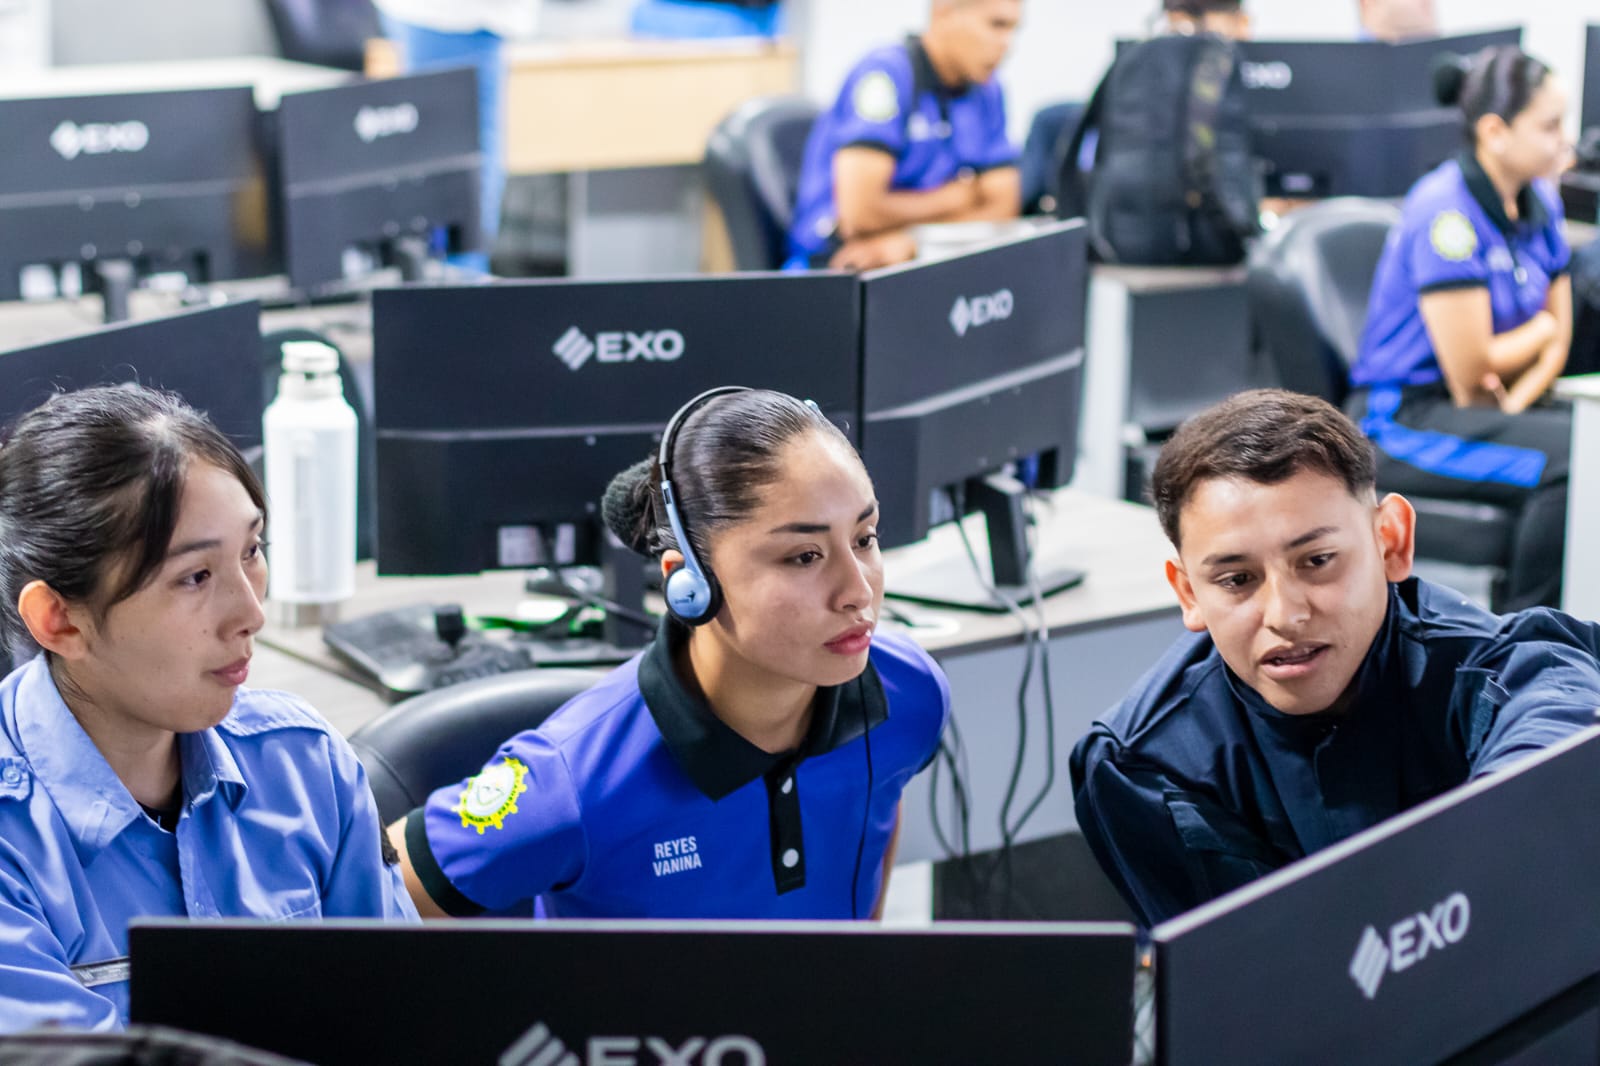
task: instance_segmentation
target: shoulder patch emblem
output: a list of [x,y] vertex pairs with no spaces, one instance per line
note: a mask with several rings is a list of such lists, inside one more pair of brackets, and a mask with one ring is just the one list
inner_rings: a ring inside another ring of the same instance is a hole
[[1459,210],[1448,209],[1437,214],[1430,225],[1429,234],[1431,246],[1442,259],[1451,262],[1461,262],[1470,258],[1477,249],[1478,236],[1470,220]]
[[898,92],[890,74],[881,70],[875,70],[864,75],[856,84],[852,94],[852,104],[857,117],[869,122],[878,123],[890,121],[899,114]]
[[503,830],[504,818],[518,811],[516,800],[527,788],[525,780],[529,768],[513,757],[506,757],[503,762],[487,768],[467,782],[461,795],[457,810],[464,828],[475,828],[480,836],[488,826]]

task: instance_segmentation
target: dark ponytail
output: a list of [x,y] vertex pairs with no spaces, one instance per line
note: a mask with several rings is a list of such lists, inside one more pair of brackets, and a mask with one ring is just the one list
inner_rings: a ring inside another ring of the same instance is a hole
[[1491,46],[1469,57],[1446,53],[1436,60],[1433,72],[1434,94],[1442,105],[1459,107],[1464,115],[1466,136],[1471,144],[1476,142],[1476,123],[1488,114],[1496,115],[1509,123],[1527,107],[1552,72],[1547,65],[1513,45]]
[[[717,396],[693,411],[678,429],[672,457],[675,494],[693,549],[703,563],[709,556],[709,539],[720,528],[743,520],[758,506],[762,490],[779,478],[779,454],[788,443],[807,432],[822,433],[855,454],[847,439],[832,422],[805,403],[781,392],[753,389]],[[614,477],[601,500],[604,523],[621,542],[642,555],[658,557],[666,550],[678,548],[660,497],[660,469],[655,455],[631,466]]]

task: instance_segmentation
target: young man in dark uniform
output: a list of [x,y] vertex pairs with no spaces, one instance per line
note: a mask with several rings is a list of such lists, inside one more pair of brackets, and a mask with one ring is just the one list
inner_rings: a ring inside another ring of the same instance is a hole
[[1166,569],[1190,631],[1077,746],[1070,763],[1079,824],[1104,869],[1146,925],[1163,921],[1586,727],[1600,705],[1600,627],[1542,607],[1501,617],[1480,609],[1453,591],[1410,577],[1415,511],[1401,495],[1376,496],[1374,448],[1342,413],[1322,400],[1278,390],[1257,390],[1232,397],[1186,422],[1161,452],[1151,487],[1160,518],[1177,552]]
[[835,104],[818,118],[807,144],[790,239],[790,266],[862,270],[906,260],[916,255],[909,227],[923,223],[1015,218],[1020,212],[1020,182],[1016,150],[1007,138],[1003,93],[994,73],[1005,56],[1021,16],[1022,0],[934,0],[925,34],[869,53],[849,74]]

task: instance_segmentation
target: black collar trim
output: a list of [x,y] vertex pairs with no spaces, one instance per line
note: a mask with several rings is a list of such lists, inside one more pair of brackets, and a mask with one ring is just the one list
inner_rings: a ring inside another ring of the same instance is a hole
[[673,665],[674,652],[688,640],[688,631],[680,624],[664,618],[657,635],[639,662],[638,679],[640,692],[672,756],[698,789],[712,800],[718,800],[781,766],[791,769],[808,757],[825,754],[863,735],[888,719],[888,707],[881,680],[870,660],[860,676],[840,686],[820,689],[810,728],[799,749],[775,754],[762,751],[716,717],[704,701],[684,688]]
[[1516,195],[1520,220],[1515,223],[1507,217],[1501,195],[1472,151],[1462,151],[1457,157],[1468,191],[1498,229],[1507,236],[1513,235],[1519,226],[1530,229],[1541,229],[1548,224],[1548,214],[1543,201],[1530,184],[1522,187]]
[[913,100],[918,99],[924,93],[933,93],[943,104],[965,96],[973,88],[969,83],[953,88],[940,79],[920,37],[911,35],[906,38],[905,46],[911,63],[913,78]]

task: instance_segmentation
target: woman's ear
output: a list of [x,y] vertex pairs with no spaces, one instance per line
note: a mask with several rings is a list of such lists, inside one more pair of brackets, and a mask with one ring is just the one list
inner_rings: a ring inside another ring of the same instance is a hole
[[79,612],[63,597],[42,580],[35,580],[26,584],[19,595],[17,607],[19,615],[35,642],[42,648],[64,659],[70,660],[81,658],[86,650],[87,644],[77,616]]
[[1379,502],[1374,519],[1374,529],[1383,562],[1386,580],[1392,583],[1402,581],[1411,576],[1415,546],[1414,538],[1416,517],[1414,509],[1406,498],[1396,493],[1389,493]]
[[1504,154],[1510,134],[1510,128],[1506,120],[1497,114],[1489,113],[1480,117],[1475,124],[1476,142],[1490,153],[1496,155]]
[[665,550],[660,558],[661,574],[664,582],[674,570],[684,566],[684,557],[681,552],[675,549]]

